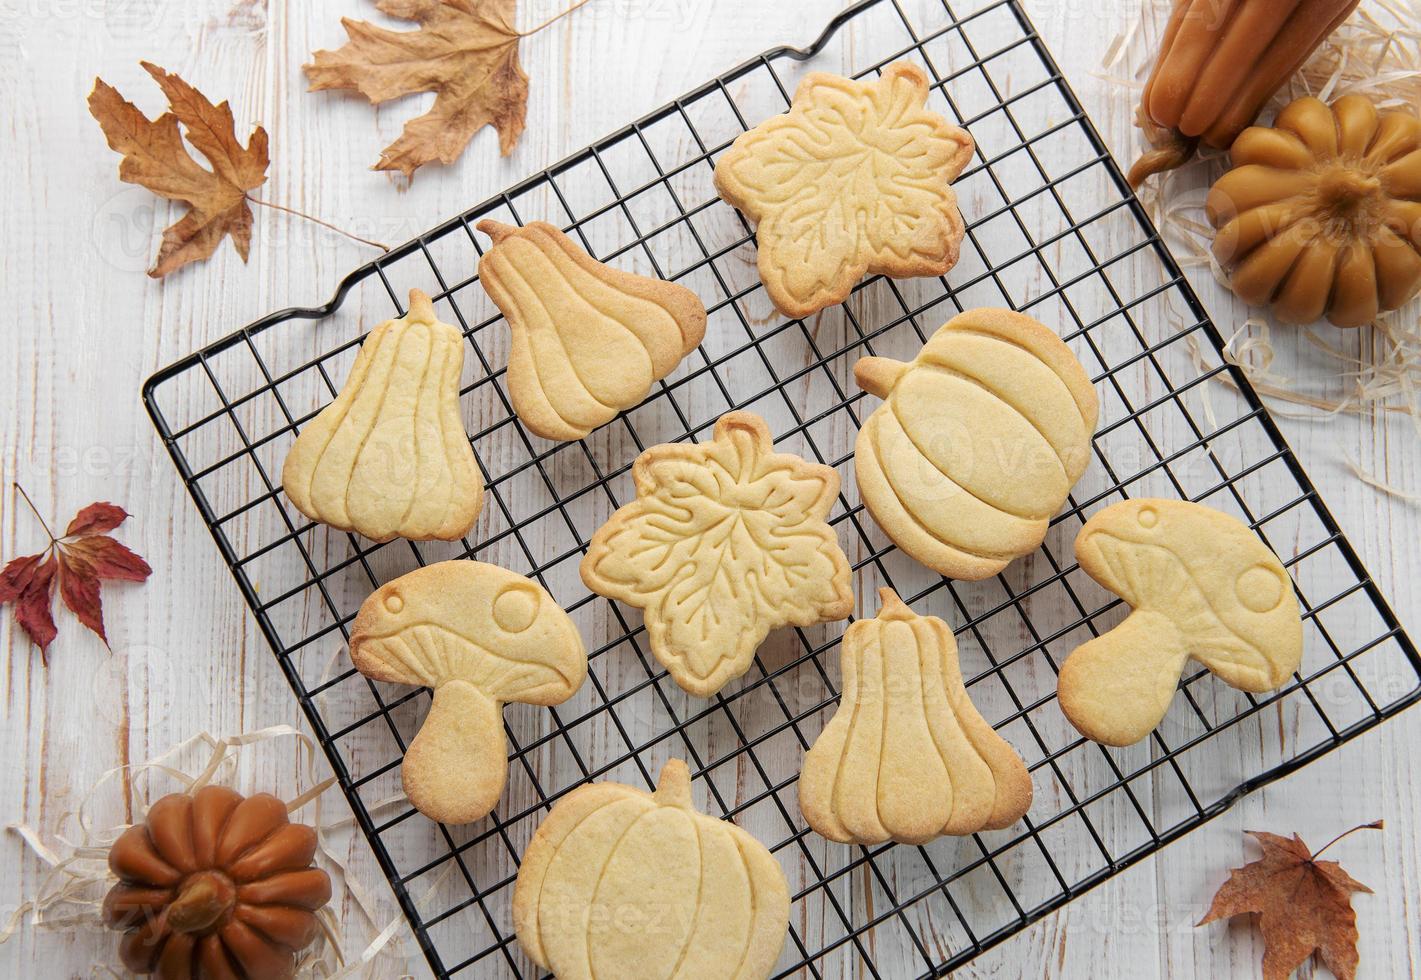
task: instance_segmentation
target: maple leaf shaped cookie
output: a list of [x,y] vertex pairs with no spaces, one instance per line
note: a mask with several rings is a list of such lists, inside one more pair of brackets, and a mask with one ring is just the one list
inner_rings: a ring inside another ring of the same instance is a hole
[[924,71],[908,63],[893,63],[878,79],[859,82],[821,72],[807,76],[798,88],[790,112],[772,118],[739,137],[715,167],[715,183],[720,196],[757,223],[760,277],[777,308],[787,316],[802,317],[844,301],[867,272],[900,278],[944,274],[956,264],[965,229],[950,182],[962,172],[975,149],[969,133],[925,108],[930,86]]
[[581,565],[582,580],[592,591],[643,609],[652,651],[683,690],[707,698],[748,669],[755,651],[771,629],[787,625],[803,626],[846,618],[852,609],[849,564],[825,519],[841,484],[835,469],[774,451],[770,432],[762,419],[749,412],[733,412],[718,419],[711,443],[658,445],[641,454],[632,468],[638,499],[618,510],[595,535]]

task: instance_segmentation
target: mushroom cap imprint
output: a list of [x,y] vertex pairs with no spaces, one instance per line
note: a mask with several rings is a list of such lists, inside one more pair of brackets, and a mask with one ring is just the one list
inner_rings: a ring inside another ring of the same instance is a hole
[[1115,629],[1075,650],[1061,669],[1059,694],[1063,710],[1083,735],[1108,744],[1126,745],[1145,737],[1165,715],[1187,658],[1195,659],[1231,686],[1254,693],[1278,689],[1300,665],[1303,641],[1299,607],[1288,575],[1280,560],[1249,527],[1229,516],[1199,504],[1175,500],[1139,499],[1112,505],[1089,519],[1076,539],[1075,553],[1086,573],[1134,607],[1130,616]]
[[403,760],[402,781],[412,804],[432,819],[447,823],[465,823],[482,818],[497,804],[507,777],[507,755],[501,708],[508,701],[550,706],[566,700],[579,688],[587,673],[586,650],[572,621],[540,585],[516,573],[472,560],[452,560],[419,569],[383,586],[365,600],[355,621],[349,650],[356,668],[372,679],[431,687],[434,703]]

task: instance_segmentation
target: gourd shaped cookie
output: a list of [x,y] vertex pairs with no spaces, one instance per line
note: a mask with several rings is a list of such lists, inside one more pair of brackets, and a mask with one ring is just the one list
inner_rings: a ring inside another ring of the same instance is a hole
[[951,183],[968,164],[975,146],[967,132],[925,108],[930,89],[927,75],[911,63],[894,63],[878,78],[858,81],[823,73],[811,73],[800,83],[789,112],[770,119],[739,137],[715,165],[714,182],[721,197],[756,223],[760,277],[776,307],[787,316],[803,317],[844,301],[867,272],[901,278],[944,274],[956,264],[965,228]]
[[1231,686],[1256,694],[1281,687],[1300,664],[1303,640],[1299,608],[1290,579],[1281,562],[1246,525],[1209,507],[1176,500],[1138,499],[1112,505],[1085,522],[1074,548],[1081,567],[1101,585],[1125,599],[1134,610],[1119,626],[1077,648],[1060,668],[1058,700],[1069,721],[1087,738],[1109,745],[1126,746],[1145,738],[1166,715],[1187,660],[1193,658]]
[[806,756],[799,781],[800,807],[810,826],[823,837],[843,843],[878,844],[889,840],[917,845],[942,835],[963,835],[1010,826],[1028,811],[1034,791],[1023,761],[980,715],[965,690],[952,631],[940,618],[915,615],[890,588],[879,589],[881,608],[877,619],[856,621],[844,633],[841,656],[843,691],[839,708]]
[[863,425],[855,445],[855,469],[862,499],[875,520],[901,550],[947,577],[969,580],[985,579],[1042,544],[1050,518],[1058,511],[1089,462],[1098,409],[1097,396],[1081,364],[1055,333],[1031,318],[1007,310],[979,309],[961,313],[936,332],[911,364],[867,356],[853,368],[858,386],[886,400]]
[[381,587],[363,602],[350,635],[350,655],[357,669],[370,679],[433,688],[433,705],[404,757],[402,777],[405,791],[415,808],[441,823],[463,823],[480,819],[495,807],[506,781],[508,759],[501,710],[510,700],[535,705],[558,705],[573,695],[586,677],[587,661],[584,645],[572,621],[540,585],[509,570],[470,560],[452,560],[417,569]]
[[653,383],[667,376],[703,340],[707,310],[695,294],[682,286],[621,271],[597,262],[554,226],[540,221],[518,228],[484,219],[476,227],[494,240],[494,246],[480,260],[478,272],[483,285],[513,331],[507,384],[516,414],[532,432],[549,440],[578,440],[645,399]]
[[557,803],[538,829],[521,860],[513,896],[514,927],[522,947],[535,962],[561,980],[761,980],[769,976],[785,941],[790,900],[783,871],[767,849],[743,829],[693,810],[687,766],[675,758],[664,765],[655,794],[613,782],[582,785]]
[[282,473],[283,489],[299,511],[313,520],[381,542],[399,537],[415,540],[458,540],[473,527],[482,505],[483,479],[459,414],[459,387],[464,355],[462,334],[454,327],[438,320],[427,294],[411,289],[407,315],[381,324],[366,337],[345,385],[334,401],[302,429],[285,460]]
[[1234,167],[1215,183],[1206,200],[1206,216],[1217,230],[1213,252],[1228,273],[1232,290],[1250,305],[1269,306],[1281,322],[1307,324],[1325,317],[1337,326],[1354,327],[1370,323],[1379,313],[1399,308],[1421,288],[1421,120],[1410,110],[1379,113],[1368,97],[1353,94],[1328,105],[1313,97],[1296,100],[1281,111],[1272,127],[1251,127],[1241,134],[1230,150]]
[[771,629],[787,625],[805,626],[845,618],[853,608],[848,563],[825,519],[840,488],[835,469],[774,451],[766,423],[751,412],[733,412],[719,418],[711,443],[658,445],[640,455],[632,470],[638,499],[618,510],[595,535],[581,565],[582,580],[594,592],[642,608],[652,651],[682,689],[707,698],[748,669],[755,651]]

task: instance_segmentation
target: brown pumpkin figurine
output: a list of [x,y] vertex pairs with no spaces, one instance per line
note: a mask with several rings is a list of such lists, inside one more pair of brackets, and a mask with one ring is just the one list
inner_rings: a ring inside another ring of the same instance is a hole
[[1340,328],[1361,326],[1408,301],[1421,285],[1421,118],[1409,111],[1379,112],[1368,98],[1352,94],[1328,104],[1308,96],[1285,106],[1271,127],[1251,127],[1240,135],[1231,148],[1233,168],[1216,182],[1206,200],[1207,218],[1217,230],[1213,252],[1229,275],[1231,289],[1249,305],[1270,306],[1279,321],[1306,324],[1325,317]]
[[220,786],[206,786],[193,795],[171,794],[152,805],[145,820],[124,832],[111,847],[108,864],[120,881],[109,890],[103,905],[103,922],[125,933],[118,949],[124,966],[138,974],[154,974],[166,980],[281,980],[294,976],[297,954],[315,939],[319,929],[315,913],[331,899],[331,885],[327,872],[311,866],[318,840],[312,827],[288,822],[286,804],[268,793],[246,797]]

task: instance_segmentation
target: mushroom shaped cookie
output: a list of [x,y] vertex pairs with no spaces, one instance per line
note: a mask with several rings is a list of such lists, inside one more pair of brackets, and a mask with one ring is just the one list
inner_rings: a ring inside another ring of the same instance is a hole
[[653,383],[667,376],[703,340],[707,319],[706,307],[694,293],[681,285],[633,274],[599,263],[554,226],[540,221],[518,228],[485,219],[476,228],[491,237],[495,245],[481,257],[478,272],[483,285],[509,324],[513,337],[508,369],[508,387],[516,414],[531,431],[544,438],[563,441],[579,439],[645,399]]
[[1229,274],[1230,287],[1245,303],[1271,307],[1279,321],[1304,324],[1326,318],[1338,327],[1356,327],[1372,322],[1378,314],[1399,308],[1421,289],[1421,120],[1414,112],[1397,110],[1380,113],[1364,95],[1348,95],[1328,105],[1313,97],[1300,98],[1282,109],[1272,127],[1252,127],[1241,134],[1230,149],[1233,167],[1215,183],[1206,200],[1206,216],[1217,230],[1213,253]]
[[578,690],[588,672],[585,648],[573,622],[540,585],[520,575],[492,565],[468,560],[452,560],[421,568],[384,585],[365,600],[356,618],[350,642],[351,659],[363,675],[376,680],[425,686],[433,689],[433,704],[403,761],[403,785],[412,805],[432,819],[445,823],[464,823],[482,818],[496,806],[507,777],[507,753],[501,710],[509,701],[548,706],[564,702]]
[[976,580],[995,575],[1014,559],[1039,547],[1053,517],[1089,463],[1099,404],[1090,379],[1067,345],[1051,329],[1022,314],[1000,309],[975,309],[959,314],[937,331],[910,364],[880,357],[863,357],[853,368],[858,386],[886,400],[862,426],[855,445],[855,469],[860,492],[868,511],[898,547],[928,567],[955,579]]
[[482,507],[483,479],[461,419],[458,399],[464,341],[458,329],[437,319],[429,296],[411,289],[408,314],[383,323],[370,332],[338,397],[302,429],[285,460],[282,476],[284,490],[299,511],[311,519],[379,541],[401,537],[413,540],[457,540],[472,528]]
[[963,835],[1010,826],[1029,810],[1033,794],[1032,782],[1023,761],[983,718],[969,699],[962,677],[953,632],[941,618],[915,615],[890,588],[880,589],[881,609],[876,619],[857,621],[845,631],[842,647],[843,692],[840,706],[805,758],[799,782],[800,806],[810,826],[824,837],[842,843],[878,844],[888,840],[919,845],[941,835]]
[[1192,657],[1231,686],[1256,694],[1279,688],[1299,666],[1302,653],[1302,627],[1299,608],[1288,574],[1280,561],[1246,525],[1204,505],[1174,500],[1138,499],[1112,505],[1088,520],[1076,539],[1075,552],[1082,568],[1098,583],[1125,599],[1133,611],[1118,627],[1078,647],[1060,668],[1058,700],[1069,721],[1086,737],[1108,745],[1127,746],[1144,738],[1164,719],[1187,660]]
[[742,829],[694,810],[689,775],[685,762],[673,758],[663,767],[655,794],[613,782],[581,786],[558,802],[538,829],[521,860],[513,897],[513,923],[520,943],[534,961],[563,980],[761,980],[770,975],[785,940],[790,900],[783,870],[766,848]]
[[151,806],[144,821],[129,828],[112,844],[107,861],[119,881],[108,891],[103,904],[104,923],[125,932],[119,949],[123,965],[136,974],[155,974],[164,980],[287,980],[295,975],[296,955],[316,938],[320,930],[315,914],[332,897],[328,873],[312,866],[318,840],[312,827],[288,822],[286,803],[267,793],[245,797],[225,787],[209,785],[192,794],[166,795]]

